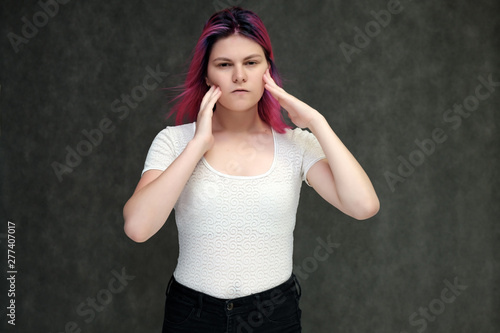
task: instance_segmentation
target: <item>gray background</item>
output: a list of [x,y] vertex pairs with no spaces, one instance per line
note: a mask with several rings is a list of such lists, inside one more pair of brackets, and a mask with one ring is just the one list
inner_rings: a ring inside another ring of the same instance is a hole
[[[188,58],[206,19],[219,7],[237,3],[258,13],[268,27],[286,90],[321,111],[370,176],[381,201],[380,213],[367,221],[354,221],[327,204],[311,189],[303,187],[296,225],[294,265],[310,272],[301,277],[304,332],[500,332],[498,192],[499,144],[498,126],[499,86],[456,129],[442,118],[446,111],[475,93],[479,75],[500,82],[499,57],[499,1],[401,1],[402,10],[361,49],[347,60],[340,47],[342,42],[355,46],[355,26],[363,30],[375,19],[369,12],[387,9],[388,1],[252,1],[248,0],[192,1],[90,1],[61,3],[57,14],[39,27],[38,32],[15,52],[7,33],[22,35],[23,16],[31,22],[41,8],[37,1],[1,1],[1,174],[1,255],[2,271],[1,310],[2,332],[124,332],[159,332],[163,315],[164,289],[175,266],[178,249],[176,229],[172,215],[160,232],[144,244],[135,244],[124,235],[121,210],[139,179],[146,153],[155,135],[170,122],[165,120],[172,92],[161,90],[181,83]],[[86,139],[81,131],[94,129],[107,117],[113,127],[81,162],[58,180],[51,163],[65,163],[67,146],[74,149]],[[6,221],[16,223],[16,327],[6,325]],[[441,128],[447,136],[425,160],[391,189],[385,177],[386,172],[398,173],[399,157],[407,160],[419,152],[415,140],[430,139],[435,128]],[[149,66],[169,74],[126,115],[112,112],[111,103],[141,84]],[[450,304],[439,301],[447,282],[456,280],[467,287]],[[313,257],[320,237],[338,244],[327,260],[319,261]],[[116,272],[124,270],[131,277],[121,292],[113,294],[106,291]],[[112,296],[91,319],[89,298]],[[431,306],[437,314],[424,321],[418,310]],[[415,311],[417,323],[408,320]]]

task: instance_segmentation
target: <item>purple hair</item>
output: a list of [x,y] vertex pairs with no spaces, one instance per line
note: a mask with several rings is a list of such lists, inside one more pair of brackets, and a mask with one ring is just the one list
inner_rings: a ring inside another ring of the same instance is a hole
[[[249,38],[259,44],[263,49],[267,61],[270,65],[270,73],[277,85],[281,86],[281,81],[275,65],[270,38],[262,21],[255,13],[238,7],[234,7],[214,13],[204,26],[202,33],[195,47],[185,82],[180,88],[182,92],[174,99],[175,103],[168,115],[176,114],[176,125],[192,122],[196,120],[203,97],[208,90],[205,80],[207,73],[208,62],[213,45],[220,39],[236,34]],[[266,89],[258,104],[258,113],[261,119],[273,128],[276,132],[283,133],[289,126],[283,120],[279,103]]]

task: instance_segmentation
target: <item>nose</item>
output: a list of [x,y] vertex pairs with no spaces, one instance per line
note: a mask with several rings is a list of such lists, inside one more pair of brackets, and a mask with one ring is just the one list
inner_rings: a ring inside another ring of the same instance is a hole
[[233,82],[235,83],[242,82],[246,82],[247,80],[247,76],[244,68],[240,65],[236,65],[235,67],[234,65]]

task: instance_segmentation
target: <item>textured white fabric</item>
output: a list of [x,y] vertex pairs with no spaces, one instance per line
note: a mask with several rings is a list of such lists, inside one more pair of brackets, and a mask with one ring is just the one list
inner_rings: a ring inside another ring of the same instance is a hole
[[[179,238],[179,256],[174,275],[177,280],[186,286],[213,296],[226,299],[244,296],[269,289],[287,280],[292,272],[293,236],[301,185],[310,167],[325,156],[316,138],[309,132],[298,128],[282,134],[274,132],[274,160],[271,167],[266,173],[256,176],[235,176],[224,174],[212,168],[204,158],[200,160],[180,196],[174,208]],[[143,172],[152,169],[165,170],[184,149],[194,135],[196,123],[168,127],[159,133],[150,147]]]

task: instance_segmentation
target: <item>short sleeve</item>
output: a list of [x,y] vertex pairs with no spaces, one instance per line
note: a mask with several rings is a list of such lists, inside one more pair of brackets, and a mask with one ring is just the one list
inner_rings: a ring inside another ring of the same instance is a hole
[[163,171],[167,169],[170,164],[174,161],[177,156],[176,151],[174,134],[170,126],[159,132],[153,141],[149,149],[145,162],[144,168],[142,174],[149,170],[153,170],[154,169]]
[[325,155],[317,138],[310,132],[306,130],[299,129],[295,129],[295,131],[298,131],[297,139],[300,146],[302,150],[302,157],[301,176],[303,181],[305,181],[308,186],[312,186],[307,182],[307,174],[310,168],[317,162],[325,158]]

